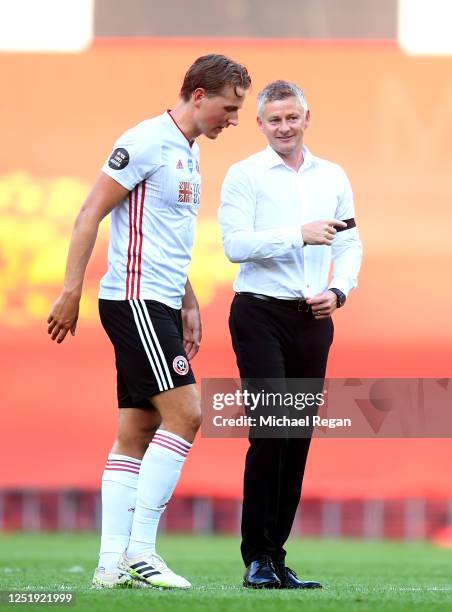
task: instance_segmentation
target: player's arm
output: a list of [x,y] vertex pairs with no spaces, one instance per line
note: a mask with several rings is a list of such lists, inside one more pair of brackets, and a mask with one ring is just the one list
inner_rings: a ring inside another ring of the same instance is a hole
[[99,224],[108,213],[126,197],[128,190],[105,174],[101,172],[79,213],[74,225],[67,259],[63,290],[53,306],[47,319],[48,329],[51,339],[61,343],[69,331],[75,335],[83,284],[86,268],[96,241]]
[[198,301],[197,300],[190,282],[188,278],[185,287],[185,294],[182,303],[183,340],[184,348],[188,359],[191,360],[197,353],[199,349],[202,336],[202,328]]

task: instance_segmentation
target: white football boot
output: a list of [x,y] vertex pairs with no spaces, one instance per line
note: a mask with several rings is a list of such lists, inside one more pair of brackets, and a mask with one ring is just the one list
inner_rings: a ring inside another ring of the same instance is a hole
[[142,587],[143,583],[137,580],[135,580],[126,572],[119,569],[113,572],[106,572],[103,567],[97,567],[94,573],[92,581],[92,588],[100,589],[104,588],[113,589],[138,588]]
[[173,588],[180,589],[187,589],[192,586],[186,579],[176,574],[168,568],[166,564],[160,556],[154,553],[141,557],[128,558],[125,552],[118,563],[118,569],[127,573],[133,578],[142,582],[149,586],[169,589]]

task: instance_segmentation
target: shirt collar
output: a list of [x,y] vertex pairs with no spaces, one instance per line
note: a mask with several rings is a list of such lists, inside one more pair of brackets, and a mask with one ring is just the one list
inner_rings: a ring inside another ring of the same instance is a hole
[[171,109],[168,109],[164,115],[169,120],[168,122],[172,127],[177,129],[179,133],[180,134],[184,137],[186,141],[189,145],[191,149],[195,141],[194,139],[192,140],[189,139],[180,127],[174,118],[171,113]]
[[[275,150],[269,145],[268,145],[264,151],[269,169],[280,165],[286,165],[283,160]],[[304,160],[302,165],[299,170],[306,169],[311,166],[315,162],[315,158],[309,150],[303,144],[303,154]]]

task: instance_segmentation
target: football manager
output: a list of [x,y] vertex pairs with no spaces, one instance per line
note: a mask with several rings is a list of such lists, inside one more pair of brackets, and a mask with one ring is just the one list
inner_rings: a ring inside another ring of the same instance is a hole
[[[323,384],[329,351],[333,338],[333,313],[346,304],[350,290],[356,286],[361,261],[362,249],[356,225],[353,197],[349,181],[342,167],[313,155],[304,145],[304,134],[310,122],[310,112],[302,90],[295,84],[280,80],[269,84],[258,95],[258,126],[268,141],[265,149],[231,166],[223,183],[219,215],[225,252],[230,261],[241,264],[234,285],[235,295],[231,307],[229,324],[232,341],[243,386],[250,380],[277,379],[288,384],[295,379],[315,379]],[[319,588],[319,582],[301,580],[286,564],[284,545],[289,536],[300,499],[303,478],[311,437],[275,437],[251,435],[245,463],[241,553],[246,567],[243,586],[251,588]]]

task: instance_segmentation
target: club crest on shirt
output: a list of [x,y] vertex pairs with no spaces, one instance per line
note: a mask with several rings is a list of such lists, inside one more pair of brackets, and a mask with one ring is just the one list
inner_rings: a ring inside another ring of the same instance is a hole
[[185,356],[180,355],[180,356],[175,357],[173,361],[173,368],[176,373],[180,375],[185,375],[188,373],[189,369],[189,365],[187,360]]
[[200,183],[193,183],[189,181],[179,181],[178,203],[199,205],[200,197]]
[[196,159],[196,170],[199,175],[200,171],[199,161],[200,160]]

